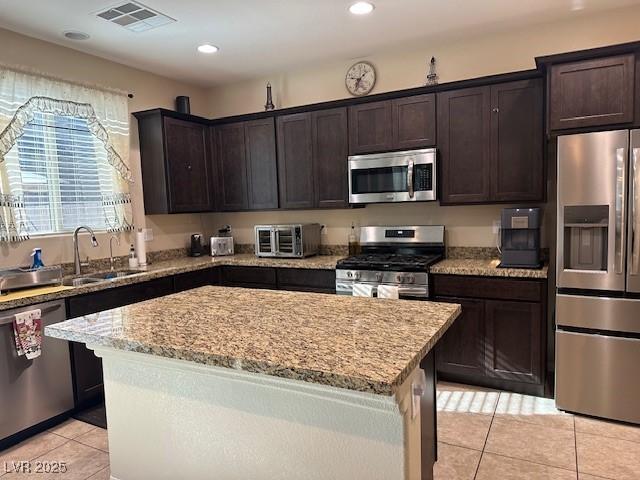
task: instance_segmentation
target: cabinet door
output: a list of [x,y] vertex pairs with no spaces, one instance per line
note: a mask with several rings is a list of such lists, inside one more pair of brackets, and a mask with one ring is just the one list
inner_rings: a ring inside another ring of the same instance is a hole
[[224,266],[222,271],[221,278],[222,285],[226,286],[250,288],[277,289],[276,268],[260,267],[234,266]]
[[437,344],[436,357],[438,372],[471,375],[484,375],[485,366],[485,323],[484,319],[485,311],[484,301],[480,300],[436,297],[436,301],[451,303],[458,303],[462,305],[462,313],[454,322]]
[[253,210],[274,209],[278,207],[278,193],[275,126],[273,118],[268,119],[245,122],[246,159],[248,196],[248,208]]
[[393,100],[392,105],[393,131],[393,138],[394,148],[399,149],[413,149],[431,146],[436,144],[436,120],[435,93],[416,96]]
[[490,87],[479,87],[439,93],[437,98],[438,106],[438,143],[440,150],[441,188],[441,204],[481,203],[490,200]]
[[206,126],[199,124],[168,117],[164,117],[165,152],[167,164],[170,211],[173,213],[206,211],[211,209],[210,168],[207,152]]
[[491,87],[491,199],[497,201],[542,201],[544,196],[543,131],[543,113],[542,80],[535,79],[495,85]]
[[282,290],[311,292],[335,294],[335,287],[336,279],[335,270],[306,269],[298,268],[300,269],[278,268],[276,271],[278,288]]
[[330,110],[313,112],[312,117],[312,132],[315,192],[315,206],[321,208],[340,208],[348,206],[348,147],[347,112],[346,108],[339,108]]
[[634,54],[580,61],[552,66],[550,76],[550,129],[556,130],[633,122],[634,98]]
[[280,197],[280,207],[289,209],[302,208],[312,208],[314,204],[313,157],[312,151],[311,118],[311,113],[302,113],[278,117],[277,122],[278,157],[278,170]]
[[349,151],[351,155],[380,152],[391,150],[393,148],[392,105],[391,101],[383,101],[363,104],[350,107],[348,112],[349,120]]
[[218,187],[217,204],[217,209],[223,211],[231,211],[246,210],[248,206],[245,139],[245,131],[243,122],[218,126],[213,129],[214,135],[216,174]]
[[487,300],[485,304],[486,340],[486,369],[489,376],[502,379],[531,383],[541,383],[543,366],[542,363],[542,336],[543,322],[542,303],[537,303]]

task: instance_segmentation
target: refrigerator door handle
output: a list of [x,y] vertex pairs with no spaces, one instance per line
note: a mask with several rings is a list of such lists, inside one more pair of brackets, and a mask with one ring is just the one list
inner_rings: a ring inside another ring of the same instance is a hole
[[625,238],[625,219],[626,189],[626,148],[616,148],[616,180],[615,203],[615,274],[624,274],[624,262],[625,258],[624,254]]
[[639,271],[640,257],[640,232],[637,231],[638,223],[638,209],[640,202],[640,191],[638,183],[640,180],[638,177],[638,167],[640,152],[640,148],[633,148],[631,161],[630,196],[629,200],[630,206],[630,220],[631,224],[629,241],[631,245],[630,264],[629,275],[638,275]]

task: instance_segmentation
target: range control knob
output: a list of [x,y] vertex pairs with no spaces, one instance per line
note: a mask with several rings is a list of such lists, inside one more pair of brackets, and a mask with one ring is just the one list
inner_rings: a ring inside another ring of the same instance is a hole
[[413,275],[408,275],[406,278],[407,283],[412,284],[415,282],[415,276]]
[[358,271],[357,271],[353,273],[353,277],[355,280],[359,280],[361,277],[361,273]]
[[397,275],[396,278],[396,282],[399,283],[404,283],[405,277],[402,275]]
[[383,279],[383,273],[381,272],[379,272],[375,274],[376,281],[381,282]]

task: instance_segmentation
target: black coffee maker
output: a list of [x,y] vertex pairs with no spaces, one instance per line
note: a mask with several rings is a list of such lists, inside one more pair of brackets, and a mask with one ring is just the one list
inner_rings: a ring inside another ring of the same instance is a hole
[[507,208],[502,210],[501,221],[501,262],[499,267],[508,268],[541,268],[542,265],[540,243],[541,212],[540,208]]

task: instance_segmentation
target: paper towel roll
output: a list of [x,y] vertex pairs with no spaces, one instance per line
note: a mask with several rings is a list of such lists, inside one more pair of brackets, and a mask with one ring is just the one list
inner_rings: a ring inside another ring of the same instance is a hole
[[146,249],[146,245],[144,232],[140,228],[135,234],[135,248],[136,254],[138,261],[139,266],[147,266]]

